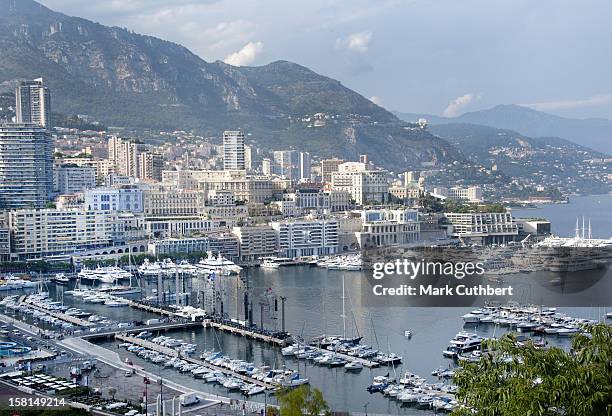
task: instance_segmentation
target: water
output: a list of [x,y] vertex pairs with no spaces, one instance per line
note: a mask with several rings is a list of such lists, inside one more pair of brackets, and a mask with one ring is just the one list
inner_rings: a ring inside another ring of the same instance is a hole
[[541,217],[549,219],[552,224],[552,232],[557,235],[568,237],[575,235],[576,219],[579,218],[579,227],[582,227],[582,217],[585,216],[585,224],[588,234],[588,220],[591,219],[592,235],[595,238],[608,238],[612,236],[612,195],[602,195],[576,196],[571,198],[569,204],[544,204],[532,209],[512,209],[514,217]]
[[[210,329],[191,329],[167,334],[198,345],[198,354],[205,350],[220,349],[229,356],[275,367],[286,366],[293,369],[299,369],[302,376],[310,378],[311,385],[320,389],[333,410],[363,412],[366,404],[369,413],[420,415],[429,413],[413,408],[402,408],[399,403],[385,398],[379,393],[370,395],[365,390],[374,376],[411,371],[436,382],[430,374],[433,369],[451,364],[441,353],[451,338],[463,327],[461,316],[472,308],[413,308],[365,307],[360,304],[360,272],[345,272],[302,266],[275,270],[257,269],[248,270],[247,274],[252,293],[254,321],[260,323],[259,302],[266,299],[265,293],[271,289],[278,296],[286,296],[286,327],[288,331],[307,340],[322,334],[342,334],[342,276],[345,276],[345,289],[348,335],[360,334],[364,336],[362,343],[372,345],[384,352],[391,351],[403,356],[403,364],[397,368],[364,369],[359,373],[346,373],[343,368],[332,369],[308,365],[303,361],[282,358],[279,349],[264,344]],[[605,237],[612,235],[612,196],[575,197],[569,205],[547,205],[538,209],[513,211],[520,216],[543,216],[552,219],[554,231],[561,235],[572,235],[576,216],[584,214],[592,219],[594,236]],[[183,384],[224,396],[243,398],[229,393],[221,387],[216,387],[171,369],[163,369],[121,349],[119,353],[155,373]],[[83,305],[66,295],[65,303],[76,302],[79,307],[118,321],[143,320],[156,317],[152,314],[128,308],[109,308],[102,305]],[[597,308],[559,308],[573,316],[597,319],[605,312]],[[281,329],[280,300],[277,315],[266,309],[263,318],[265,327]],[[500,336],[500,330],[491,325],[471,329],[485,336]],[[243,318],[242,307],[231,300],[224,308],[233,316],[237,313]],[[568,347],[570,341],[548,336],[550,344]],[[233,280],[228,283],[228,298],[233,298],[232,291],[236,284]],[[116,343],[108,341],[101,344],[116,351]],[[413,331],[411,340],[404,337],[404,330]],[[264,397],[260,396],[253,399],[263,401]]]

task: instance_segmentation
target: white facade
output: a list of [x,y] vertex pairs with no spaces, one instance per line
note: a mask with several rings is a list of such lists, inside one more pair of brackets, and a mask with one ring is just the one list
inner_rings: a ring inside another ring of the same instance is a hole
[[85,208],[89,210],[104,211],[118,211],[143,212],[143,193],[142,189],[134,185],[124,185],[116,187],[101,187],[87,190],[84,192]]
[[404,245],[412,243],[420,239],[420,224],[418,220],[418,211],[413,209],[402,208],[398,209],[379,209],[365,210],[361,212],[362,226],[362,230],[358,235],[358,239],[362,248],[380,247],[394,245]]
[[334,254],[338,252],[338,221],[334,219],[313,219],[309,220],[288,220],[270,223],[273,229],[274,229],[278,240],[280,255],[292,258],[303,256],[311,256],[316,255],[320,256]]
[[12,236],[12,252],[18,259],[39,258],[45,256],[69,254],[79,250],[92,249],[111,245],[115,220],[115,216],[111,211],[67,210],[45,209],[39,210],[27,209],[9,212],[9,225]]
[[338,172],[331,173],[332,183],[332,190],[343,191],[349,192],[356,203],[361,205],[372,202],[381,203],[386,203],[389,198],[389,184],[386,172],[381,170],[366,170],[367,165],[359,162],[346,162],[338,166]]
[[446,213],[444,214],[449,224],[449,234],[454,237],[478,243],[486,244],[493,243],[503,243],[513,240],[518,234],[518,226],[510,212],[505,212],[501,213]]
[[52,129],[51,112],[51,103],[50,90],[44,85],[42,77],[31,81],[22,81],[17,87],[15,92],[16,104],[16,123],[28,123],[44,127],[48,130]]
[[81,192],[87,189],[95,188],[96,182],[96,173],[94,168],[86,166],[81,167],[77,166],[60,166],[54,171],[55,179],[55,190],[60,194],[72,194]]
[[223,156],[224,170],[246,170],[245,155],[245,145],[244,134],[240,131],[225,131],[223,134]]
[[471,186],[469,187],[454,187],[450,188],[438,187],[434,188],[433,196],[438,197],[446,198],[452,200],[465,200],[471,202],[482,202],[483,199],[482,188],[478,186]]
[[162,256],[173,255],[179,253],[185,253],[183,254],[206,252],[209,248],[209,239],[206,237],[198,237],[196,238],[170,238],[152,241],[148,245],[148,253],[157,257]]
[[278,254],[278,244],[275,230],[270,226],[250,226],[234,227],[231,233],[238,237],[240,250],[240,260],[247,262],[255,262],[261,257],[272,256]]

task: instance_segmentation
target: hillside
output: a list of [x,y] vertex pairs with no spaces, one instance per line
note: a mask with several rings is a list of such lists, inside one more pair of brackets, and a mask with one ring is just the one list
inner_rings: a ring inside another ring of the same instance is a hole
[[466,113],[455,118],[447,118],[433,115],[405,113],[394,113],[399,117],[408,122],[417,120],[419,118],[426,118],[430,124],[466,123],[483,125],[503,129],[510,129],[532,137],[562,137],[580,145],[588,147],[612,155],[612,120],[602,119],[574,119],[561,117],[517,105],[499,105],[489,109]]
[[[151,130],[191,130],[204,135],[218,137],[223,129],[241,128],[250,133],[260,147],[278,149],[289,146],[326,156],[336,155],[354,159],[359,153],[370,153],[374,162],[398,170],[419,166],[421,162],[461,159],[461,155],[447,143],[422,130],[414,129],[387,111],[333,79],[323,76],[295,63],[280,61],[259,67],[235,67],[219,62],[206,62],[182,46],[153,37],[136,34],[126,29],[105,26],[83,19],[54,12],[31,0],[0,0],[0,88],[0,92],[13,89],[18,79],[44,77],[53,92],[54,111],[66,114],[89,114],[106,125]],[[316,114],[324,120],[315,126],[310,122]]]
[[454,123],[429,126],[429,130],[439,136],[446,139],[458,148],[472,161],[487,166],[496,166],[497,170],[514,178],[535,179],[538,184],[554,185],[560,188],[573,186],[567,190],[572,192],[609,193],[612,189],[607,180],[606,166],[594,164],[585,161],[603,158],[604,154],[566,140],[555,137],[546,137],[532,138],[513,131],[479,125]]

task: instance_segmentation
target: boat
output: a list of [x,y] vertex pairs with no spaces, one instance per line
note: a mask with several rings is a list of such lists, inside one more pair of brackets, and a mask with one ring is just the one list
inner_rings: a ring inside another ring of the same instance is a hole
[[206,258],[199,261],[195,266],[201,271],[207,274],[213,274],[224,276],[234,275],[239,274],[242,268],[231,261],[225,258],[219,254],[216,258],[211,251],[208,251]]
[[62,273],[57,273],[51,280],[55,282],[56,284],[65,285],[69,283],[71,281]]
[[276,269],[280,267],[289,266],[293,266],[301,263],[297,260],[292,259],[284,257],[261,257],[260,259],[261,263],[259,267],[271,269]]
[[291,376],[291,377],[287,379],[283,379],[280,384],[284,387],[296,387],[305,384],[309,383],[309,379],[307,378],[301,378],[299,374],[300,373],[296,373]]
[[252,385],[246,392],[245,394],[248,396],[251,396],[259,394],[264,392],[265,390],[264,386]]
[[459,332],[450,342],[448,347],[443,351],[443,356],[449,358],[458,358],[459,355],[479,349],[480,349],[482,342],[484,339],[476,334],[464,332]]
[[346,371],[360,371],[362,368],[363,370],[363,364],[360,363],[362,362],[355,361],[351,361],[353,362],[348,362],[344,367]]
[[129,306],[129,302],[125,301],[126,300],[113,299],[109,299],[104,302],[105,307],[106,306],[111,307],[125,307]]

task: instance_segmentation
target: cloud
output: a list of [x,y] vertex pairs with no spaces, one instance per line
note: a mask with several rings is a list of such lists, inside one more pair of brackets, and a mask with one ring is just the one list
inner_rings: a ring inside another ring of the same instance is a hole
[[612,103],[612,94],[602,94],[583,99],[571,100],[563,100],[542,102],[527,104],[519,104],[519,105],[542,111],[550,111],[570,109],[603,105]]
[[379,106],[384,107],[384,103],[382,99],[383,98],[381,98],[377,96],[372,96],[371,98],[370,96],[370,101]]
[[259,42],[250,42],[246,44],[243,48],[238,51],[231,54],[225,57],[224,62],[230,65],[237,66],[245,66],[250,64],[254,62],[257,56],[263,49],[263,43],[258,41]]
[[445,117],[454,117],[458,116],[461,111],[467,106],[475,100],[477,100],[480,98],[478,96],[474,96],[474,94],[469,93],[458,97],[452,100],[444,111],[442,115]]
[[371,31],[364,31],[362,32],[357,32],[351,34],[345,38],[340,38],[336,39],[335,46],[338,49],[344,48],[351,51],[355,52],[364,53],[368,51],[373,35]]

